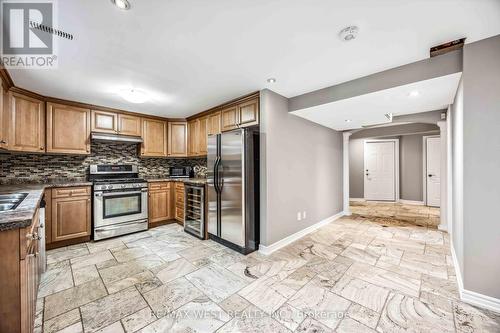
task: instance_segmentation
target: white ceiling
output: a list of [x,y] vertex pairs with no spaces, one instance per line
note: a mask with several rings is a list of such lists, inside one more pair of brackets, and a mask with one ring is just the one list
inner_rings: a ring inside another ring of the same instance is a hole
[[[322,125],[339,131],[355,129],[376,124],[391,123],[384,114],[391,114],[395,116],[444,109],[453,102],[462,73],[456,73],[449,75],[383,90],[305,109],[291,112],[296,115]],[[411,96],[410,92],[419,92],[418,96]]]
[[[431,46],[466,36],[469,42],[500,34],[500,0],[379,0],[375,1],[289,0],[130,0],[133,8],[129,11],[120,11],[107,0],[58,0],[58,28],[75,35],[75,41],[58,40],[58,53],[59,68],[55,70],[10,70],[16,85],[45,95],[134,111],[173,117],[180,117],[194,114],[233,98],[267,87],[287,97],[293,96],[426,58]],[[126,102],[115,92],[128,87],[146,90],[153,97],[150,102],[138,106]],[[337,34],[343,27],[354,24],[359,26],[360,34],[355,41],[347,43],[339,41]],[[277,83],[270,85],[266,81],[270,76],[278,79]]]

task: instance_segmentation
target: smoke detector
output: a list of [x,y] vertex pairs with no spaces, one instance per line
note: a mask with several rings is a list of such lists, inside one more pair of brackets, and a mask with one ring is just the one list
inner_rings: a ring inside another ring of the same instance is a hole
[[355,39],[356,38],[359,31],[359,28],[356,26],[348,26],[340,31],[339,33],[339,37],[342,41],[346,41],[347,42]]

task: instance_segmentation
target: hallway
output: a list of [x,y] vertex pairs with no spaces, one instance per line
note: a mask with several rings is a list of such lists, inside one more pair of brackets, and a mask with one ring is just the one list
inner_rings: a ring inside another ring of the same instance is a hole
[[380,223],[395,224],[397,225],[406,223],[431,229],[437,229],[440,222],[440,209],[436,207],[431,207],[419,205],[411,205],[393,202],[358,201],[350,201],[350,209],[352,213],[364,217],[368,217]]

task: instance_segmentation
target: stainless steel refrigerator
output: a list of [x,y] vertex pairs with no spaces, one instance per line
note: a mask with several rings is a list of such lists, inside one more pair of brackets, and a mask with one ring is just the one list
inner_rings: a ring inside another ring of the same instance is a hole
[[248,128],[246,129],[239,129],[208,137],[207,172],[208,194],[208,233],[210,238],[239,252],[246,254],[258,250],[259,238],[259,132],[255,129]]

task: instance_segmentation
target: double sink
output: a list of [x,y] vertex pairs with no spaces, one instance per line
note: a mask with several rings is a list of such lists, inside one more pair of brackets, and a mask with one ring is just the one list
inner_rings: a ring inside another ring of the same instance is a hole
[[12,194],[0,194],[0,212],[13,210],[16,209],[19,204],[26,198],[27,194],[28,193],[14,193]]

